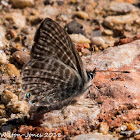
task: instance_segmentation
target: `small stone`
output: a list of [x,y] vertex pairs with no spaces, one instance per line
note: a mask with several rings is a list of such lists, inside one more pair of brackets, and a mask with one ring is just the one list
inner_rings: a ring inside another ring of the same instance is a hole
[[109,47],[107,44],[102,44],[102,48],[105,49]]
[[10,0],[11,3],[13,7],[17,8],[21,8],[30,7],[34,5],[34,0]]
[[122,2],[123,3],[116,2],[112,2],[110,8],[111,11],[115,12],[121,14],[119,13],[123,14],[131,12],[136,10],[137,8],[131,4],[130,3]]
[[12,55],[15,60],[22,65],[26,64],[30,59],[30,55],[29,55],[26,53],[22,51],[17,51],[12,54]]
[[7,61],[7,57],[3,50],[0,50],[0,64],[5,64]]
[[124,27],[125,30],[127,31],[131,31],[132,29],[132,27],[126,24]]
[[85,35],[86,33],[85,34],[85,30],[83,26],[84,25],[82,25],[76,21],[72,20],[74,21],[72,21],[65,25],[65,27],[64,27],[69,34],[80,34]]
[[92,37],[91,40],[92,44],[97,45],[97,46],[105,44],[105,40],[101,37]]
[[105,122],[101,122],[100,125],[99,132],[105,135],[106,134],[108,134],[109,128],[108,124]]
[[97,46],[94,46],[94,50],[96,53],[99,49]]
[[11,100],[16,101],[18,100],[18,96],[8,90],[5,90],[1,96],[1,99],[4,104],[8,104]]
[[21,44],[19,43],[15,44],[17,45],[14,44],[14,46],[11,46],[16,50],[23,50],[23,48]]
[[135,140],[140,140],[140,135],[137,135],[133,138],[135,138]]
[[54,4],[54,0],[45,0],[44,3],[44,5],[53,5]]
[[98,37],[102,36],[102,34],[101,30],[97,29],[99,30],[93,30],[91,33],[91,37]]
[[127,126],[127,130],[130,131],[134,131],[135,129],[134,124],[130,123],[126,123],[125,125]]
[[81,51],[84,56],[89,55],[91,55],[91,51],[89,51],[89,50],[85,48],[81,48]]
[[88,44],[92,42],[84,36],[80,34],[71,34],[70,36],[73,42],[77,43],[78,44],[83,44],[88,43]]
[[105,26],[111,29],[114,29],[116,27],[114,26],[119,26],[125,24],[131,24],[138,19],[139,19],[139,16],[136,14],[126,14],[128,15],[116,16],[109,16],[105,18],[104,23]]
[[71,3],[74,4],[78,1],[76,0],[71,0]]
[[4,46],[5,42],[5,30],[1,25],[0,28],[0,48],[1,50]]
[[113,35],[113,31],[108,29],[104,29],[103,33],[110,36]]
[[6,14],[6,18],[7,20],[11,20],[17,27],[21,27],[22,28],[26,26],[26,19],[24,15],[20,12],[14,12]]
[[58,14],[56,17],[57,20],[60,21],[66,21],[64,22],[68,21],[69,17],[69,15],[67,14]]
[[30,108],[29,109],[29,104],[25,101],[14,101],[10,102],[7,106],[7,108],[8,108],[12,110],[12,112],[17,113],[22,113],[27,114],[28,113]]
[[6,116],[6,111],[2,109],[0,109],[0,117],[1,115],[4,119]]
[[122,132],[123,131],[127,130],[127,126],[126,125],[122,125],[121,128]]
[[9,76],[13,77],[16,76],[20,76],[20,72],[19,71],[15,66],[15,65],[9,63],[9,64],[6,65],[6,69]]
[[3,118],[0,119],[0,124],[6,123],[8,120],[9,119]]
[[79,18],[84,19],[88,19],[88,17],[89,17],[87,13],[82,11],[78,11],[76,14]]
[[2,104],[0,104],[0,109],[5,109],[5,106]]
[[[2,83],[0,86],[0,95],[3,93],[4,89],[4,85]],[[2,79],[2,81],[3,81],[3,80]]]
[[58,2],[57,0],[57,4],[61,6],[62,4],[63,6],[64,2],[63,0],[59,0]]
[[[45,18],[46,18],[46,12],[47,13],[47,17],[50,17],[58,14],[59,12],[58,13],[58,8],[57,8],[53,6],[48,5],[46,6],[44,7],[46,8],[41,9],[42,14],[45,15],[45,16],[42,17]],[[41,15],[40,14],[40,16],[41,16]]]
[[7,32],[6,37],[8,39],[15,39],[17,36],[17,34],[15,30],[13,29],[11,29],[11,30]]
[[80,53],[82,48],[90,49],[90,45],[86,43],[87,44],[76,44],[76,48]]

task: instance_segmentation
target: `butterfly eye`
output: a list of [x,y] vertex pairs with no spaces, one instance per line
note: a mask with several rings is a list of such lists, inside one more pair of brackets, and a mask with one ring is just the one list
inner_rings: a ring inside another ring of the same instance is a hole
[[31,96],[31,93],[29,91],[26,95],[26,97],[28,100]]
[[35,101],[33,100],[32,99],[29,103],[33,105],[34,103],[35,105]]
[[89,75],[89,79],[92,80],[94,76],[95,75],[91,72]]

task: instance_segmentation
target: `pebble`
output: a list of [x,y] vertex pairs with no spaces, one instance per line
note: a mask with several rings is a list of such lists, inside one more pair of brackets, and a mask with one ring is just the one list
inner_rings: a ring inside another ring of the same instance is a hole
[[124,14],[137,10],[137,8],[131,4],[130,3],[122,2],[123,3],[116,2],[112,2],[110,8],[111,11],[115,12],[121,14],[119,13]]
[[11,39],[15,39],[17,36],[17,34],[15,30],[13,29],[11,29],[11,30],[7,32],[6,37],[6,38],[10,40]]
[[92,42],[84,36],[80,34],[71,34],[70,37],[72,40],[74,42],[78,44],[83,44],[88,43],[88,44]]
[[30,108],[29,107],[28,103],[25,101],[21,101],[17,100],[19,101],[13,101],[8,103],[7,108],[11,109],[13,113],[22,113],[27,114],[28,113]]
[[0,104],[0,109],[5,109],[5,106],[2,104]]
[[82,11],[78,11],[76,14],[76,16],[82,19],[88,19],[88,17],[89,17],[87,13]]
[[91,40],[92,44],[99,46],[100,45],[104,45],[105,44],[105,40],[101,37],[91,37]]
[[108,134],[109,128],[108,124],[105,122],[101,122],[100,125],[99,132],[105,135]]
[[85,48],[81,48],[82,55],[86,56],[87,55],[91,55],[91,51],[89,51],[89,50]]
[[4,119],[6,116],[6,111],[2,109],[0,109],[0,117],[1,115]]
[[13,101],[17,101],[18,100],[18,96],[10,91],[8,90],[4,90],[4,91],[1,96],[1,99],[4,104],[8,104],[9,102],[13,100]]
[[111,29],[114,29],[116,27],[114,26],[119,26],[123,24],[131,24],[138,19],[139,19],[139,16],[135,14],[126,14],[128,15],[114,16],[109,16],[105,18],[104,23],[105,26]]
[[67,24],[66,24],[64,28],[66,29],[69,34],[80,34],[85,35],[86,33],[85,34],[85,30],[83,26],[83,25],[74,20],[72,21]]
[[108,29],[104,29],[103,33],[109,36],[112,36],[113,35],[113,31]]
[[9,76],[13,77],[16,76],[20,76],[20,72],[19,71],[15,66],[15,65],[9,63],[9,64],[6,65],[6,70]]
[[2,83],[0,86],[0,95],[3,93],[4,89],[4,85]]
[[7,20],[11,20],[16,26],[22,28],[26,26],[26,19],[24,15],[20,12],[14,12],[6,14],[6,18]]
[[[39,9],[42,11],[42,15],[44,15],[43,18],[46,18],[46,13],[47,15],[47,17],[51,17],[58,14],[59,13],[61,13],[57,10],[59,9],[53,6],[48,5],[46,6],[44,7],[46,8]],[[41,15],[40,16],[41,18]]]
[[54,4],[54,0],[45,0],[44,3],[44,5],[53,5]]
[[0,64],[5,64],[7,61],[7,57],[3,50],[0,50]]
[[13,7],[17,8],[21,8],[30,7],[34,5],[34,0],[10,0],[11,3]]
[[1,50],[4,46],[4,42],[5,34],[5,30],[1,25],[0,27],[0,48]]
[[123,131],[127,130],[127,126],[126,125],[122,125],[121,128],[122,132]]
[[99,30],[94,30],[92,31],[90,36],[95,37],[102,36],[102,34],[101,30],[97,29]]
[[0,124],[2,124],[8,121],[9,120],[5,118],[1,118],[0,120]]
[[133,131],[136,130],[134,124],[130,123],[126,123],[125,125],[127,126],[127,130],[129,131]]
[[57,20],[60,21],[65,21],[65,22],[69,20],[69,18],[70,18],[68,14],[58,14],[56,17]]
[[26,64],[30,59],[30,55],[29,55],[26,53],[22,51],[17,51],[12,54],[12,55],[15,60],[22,65]]

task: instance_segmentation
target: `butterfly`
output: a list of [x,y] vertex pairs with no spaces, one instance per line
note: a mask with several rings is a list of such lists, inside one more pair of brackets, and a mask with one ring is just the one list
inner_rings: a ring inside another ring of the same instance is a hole
[[40,25],[36,32],[34,39],[34,43],[30,52],[31,58],[29,62],[23,67],[22,72],[22,87],[26,94],[26,97],[32,104],[36,109],[45,109],[45,111],[48,111],[60,108],[67,105],[77,97],[86,91],[90,86],[90,80],[94,77],[95,71],[91,72],[86,72],[81,59],[75,47],[66,30],[61,27],[58,23],[47,17]]

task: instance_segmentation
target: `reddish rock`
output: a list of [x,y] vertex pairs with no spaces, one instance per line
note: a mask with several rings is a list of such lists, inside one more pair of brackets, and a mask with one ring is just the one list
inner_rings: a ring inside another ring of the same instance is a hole
[[132,38],[130,38],[120,39],[120,40],[115,42],[114,45],[116,46],[129,43],[136,40],[140,39],[140,34],[137,35]]
[[[140,80],[140,40],[138,40],[128,44],[122,45],[114,48],[110,48],[99,54],[97,54],[93,55],[91,62],[90,60],[89,62],[87,58],[87,69],[92,66],[93,68],[96,67],[97,71],[94,82],[93,84],[96,85],[91,88],[91,93],[93,93],[94,100],[100,105],[101,109],[101,113],[97,116],[100,121],[106,121],[110,127],[111,128],[117,127],[122,125],[123,123],[128,122],[132,122],[138,119],[140,112]],[[88,63],[90,62],[91,64]]]
[[[105,124],[104,130],[107,130],[105,133],[107,133],[108,129],[112,129],[116,127],[122,126],[124,124],[134,123],[139,119],[140,111],[140,81],[139,83],[140,75],[140,40],[138,40],[127,44],[116,47],[109,48],[104,51],[100,53],[90,56],[82,57],[85,64],[87,70],[93,70],[96,66],[97,70],[94,80],[92,82],[93,86],[90,89],[90,97],[86,94],[79,97],[77,102],[68,106],[61,110],[55,110],[44,114],[40,120],[41,124],[37,127],[33,127],[32,133],[42,133],[46,132],[61,133],[61,138],[72,137],[81,134],[85,134],[91,132],[93,132],[94,128],[98,128],[99,124]],[[20,126],[19,131],[22,127],[23,134],[28,131],[28,127]],[[55,139],[55,137],[51,137],[51,139]],[[94,105],[98,103],[98,106]],[[46,138],[40,138],[43,140]]]

